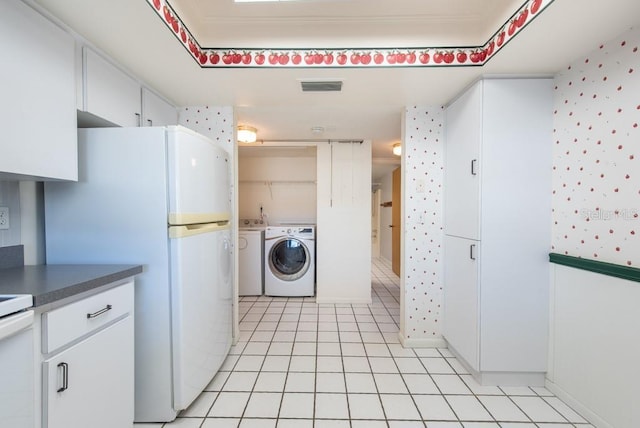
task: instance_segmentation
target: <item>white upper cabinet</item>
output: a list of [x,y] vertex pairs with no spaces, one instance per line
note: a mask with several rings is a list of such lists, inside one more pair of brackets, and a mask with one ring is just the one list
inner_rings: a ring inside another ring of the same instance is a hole
[[482,138],[482,85],[475,85],[456,100],[445,111],[447,126],[446,131],[445,176],[444,187],[448,195],[444,200],[446,215],[444,219],[445,223],[445,233],[452,236],[464,237],[470,239],[480,239],[480,207],[479,203],[480,191],[480,154]]
[[108,125],[125,127],[177,125],[178,120],[177,109],[172,105],[144,86],[136,79],[123,71],[116,65],[85,45],[82,49],[82,94],[80,98],[79,115],[82,127],[89,126],[103,126]]
[[77,180],[77,152],[75,84],[75,41],[71,35],[22,2],[15,1],[0,1],[0,54],[3,59],[0,69],[0,80],[2,87],[0,107],[0,121],[4,135],[0,141],[0,179],[50,179]]
[[160,97],[148,89],[143,87],[142,90],[142,111],[143,115],[142,126],[162,126],[177,125],[178,119],[177,109]]
[[86,46],[82,49],[83,59],[83,111],[103,119],[117,126],[140,126],[142,122],[141,99],[141,87],[140,83],[122,71],[110,62]]

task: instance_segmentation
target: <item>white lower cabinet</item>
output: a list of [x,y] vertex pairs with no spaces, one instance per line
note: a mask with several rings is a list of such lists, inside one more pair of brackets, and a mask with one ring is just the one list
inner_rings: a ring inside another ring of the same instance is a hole
[[445,271],[445,282],[446,286],[444,320],[446,327],[446,337],[449,343],[455,345],[455,350],[476,371],[480,371],[479,360],[479,290],[478,241],[452,236],[445,236],[445,260],[447,264]]
[[134,326],[133,303],[134,297],[133,280],[100,293],[50,310],[41,314],[42,347],[41,352],[42,386],[42,428],[132,428],[134,416]]
[[129,316],[123,319],[47,360],[43,363],[44,391],[44,410],[47,428],[100,428],[131,427],[133,422],[134,400],[133,395],[134,381],[133,354],[133,318]]

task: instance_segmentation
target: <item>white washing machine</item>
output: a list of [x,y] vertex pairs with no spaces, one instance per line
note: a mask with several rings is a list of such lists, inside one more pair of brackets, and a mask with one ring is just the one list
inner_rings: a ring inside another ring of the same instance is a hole
[[264,235],[265,231],[264,224],[256,220],[241,220],[239,229],[238,244],[239,296],[261,296],[264,292]]
[[308,225],[283,225],[281,226],[268,226],[265,231],[265,248],[264,252],[265,258],[264,266],[265,274],[265,294],[269,296],[315,296],[315,227]]

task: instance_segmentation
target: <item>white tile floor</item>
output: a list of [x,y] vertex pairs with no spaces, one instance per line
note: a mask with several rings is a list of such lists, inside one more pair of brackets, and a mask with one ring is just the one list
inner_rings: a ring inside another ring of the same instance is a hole
[[490,387],[478,385],[447,349],[403,349],[398,342],[399,308],[399,278],[392,273],[389,264],[375,259],[372,266],[372,305],[319,305],[309,298],[242,298],[240,303],[241,335],[239,343],[233,347],[221,370],[198,399],[173,422],[164,424],[136,424],[135,428],[261,428],[265,427],[292,428],[414,428],[593,428],[584,419],[544,388],[512,388]]

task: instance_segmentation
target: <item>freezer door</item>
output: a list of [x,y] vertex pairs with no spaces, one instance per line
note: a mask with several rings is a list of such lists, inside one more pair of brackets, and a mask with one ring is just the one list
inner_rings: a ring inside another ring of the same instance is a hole
[[203,223],[228,220],[230,215],[230,175],[228,155],[224,150],[216,146],[212,141],[201,135],[182,127],[167,127],[168,150],[169,188],[169,224],[173,225]]
[[180,227],[170,227],[170,243],[172,263],[172,301],[174,408],[177,411],[187,408],[209,383],[222,364],[231,346],[232,334],[232,301],[233,289],[232,279],[231,236],[229,227],[222,227],[215,225],[194,228]]

